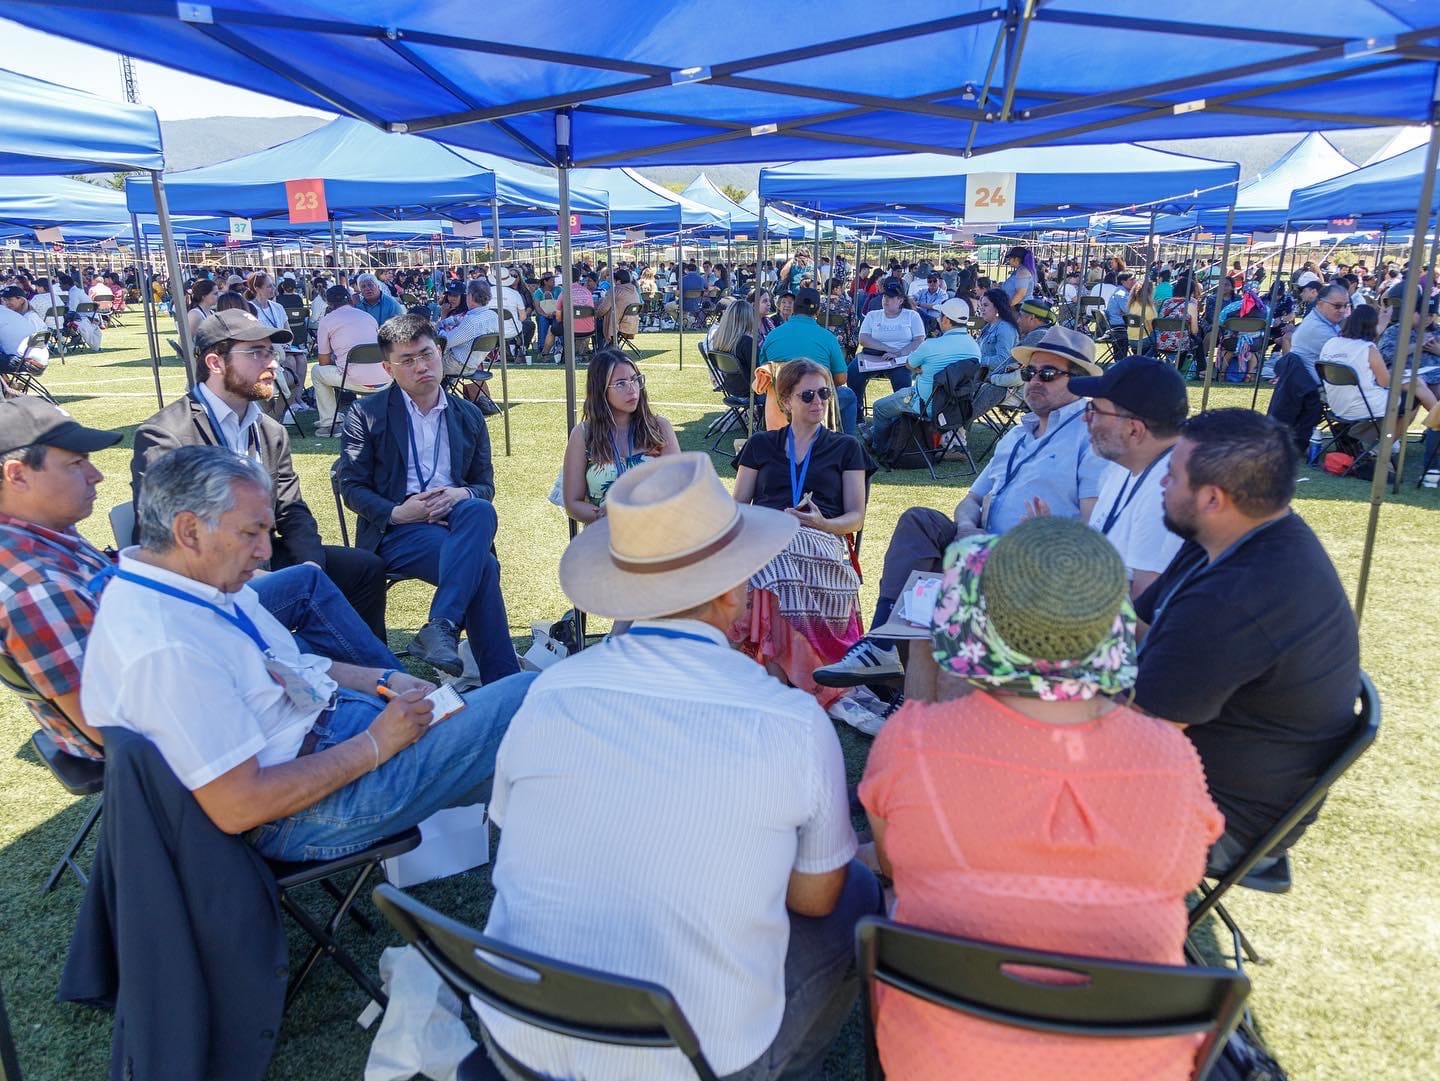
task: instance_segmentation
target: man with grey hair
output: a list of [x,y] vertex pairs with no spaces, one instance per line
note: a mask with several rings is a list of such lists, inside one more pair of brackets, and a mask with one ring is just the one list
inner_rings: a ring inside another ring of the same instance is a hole
[[1342,285],[1333,283],[1320,289],[1313,308],[1293,331],[1290,337],[1289,351],[1300,357],[1311,377],[1318,382],[1315,364],[1326,342],[1340,334],[1341,326],[1350,313],[1352,305],[1348,290]]
[[91,725],[134,730],[153,743],[219,830],[244,835],[266,858],[291,861],[335,858],[412,826],[439,810],[486,800],[500,741],[532,678],[522,673],[468,693],[451,714],[434,711],[431,684],[400,671],[341,663],[303,652],[283,625],[270,616],[247,583],[269,554],[273,507],[269,476],[259,464],[218,447],[188,445],[156,461],[146,473],[140,516],[140,546],[123,552],[89,636],[80,699]]
[[365,312],[375,319],[377,327],[392,317],[404,314],[404,308],[394,296],[384,288],[377,277],[373,273],[365,272],[358,276],[356,283],[360,299],[356,306],[360,310]]
[[444,370],[447,377],[467,373],[481,379],[488,378],[488,373],[475,374],[483,355],[471,358],[473,342],[487,335],[499,335],[498,318],[492,303],[492,292],[487,282],[474,278],[466,285],[467,312],[447,337],[444,358]]

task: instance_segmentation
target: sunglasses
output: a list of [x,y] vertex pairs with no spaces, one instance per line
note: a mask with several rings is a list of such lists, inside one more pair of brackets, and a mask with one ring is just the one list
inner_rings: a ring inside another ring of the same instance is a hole
[[1049,367],[1038,369],[1032,366],[1026,366],[1021,369],[1020,374],[1022,381],[1029,382],[1038,377],[1042,383],[1050,383],[1062,377],[1069,377],[1070,373],[1066,370]]
[[808,404],[812,404],[818,396],[820,402],[828,402],[832,396],[832,391],[827,387],[816,389],[809,389],[798,392],[798,396],[803,403]]

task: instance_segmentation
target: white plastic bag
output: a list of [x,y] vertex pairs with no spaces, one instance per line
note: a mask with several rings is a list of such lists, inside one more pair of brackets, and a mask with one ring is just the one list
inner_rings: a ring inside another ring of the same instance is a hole
[[548,624],[537,622],[532,624],[532,645],[521,658],[523,670],[540,672],[568,656],[568,649],[561,643],[556,641],[548,634]]
[[364,1081],[408,1081],[418,1074],[435,1081],[455,1081],[460,1063],[477,1047],[462,1019],[460,1000],[412,946],[386,948],[379,959],[379,973],[390,1001],[374,1039],[365,1068]]

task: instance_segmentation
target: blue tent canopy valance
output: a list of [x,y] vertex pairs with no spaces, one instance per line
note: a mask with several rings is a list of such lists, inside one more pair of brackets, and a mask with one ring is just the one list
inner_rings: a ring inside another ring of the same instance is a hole
[[[1353,171],[1295,191],[1291,197],[1288,213],[1292,227],[1324,223],[1338,219],[1353,219],[1356,229],[1380,229],[1395,226],[1412,227],[1415,223],[1426,158],[1426,146],[1419,146],[1411,150]],[[1430,204],[1432,214],[1440,210],[1440,184]]]
[[0,140],[0,176],[39,176],[137,170],[162,171],[164,164],[159,120],[153,109],[135,104],[117,103],[13,72],[0,70],[0,115],[3,119],[4,138]]

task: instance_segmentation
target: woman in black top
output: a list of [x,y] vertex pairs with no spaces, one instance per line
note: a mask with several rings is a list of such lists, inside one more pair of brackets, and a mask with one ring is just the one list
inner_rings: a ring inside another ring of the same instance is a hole
[[817,686],[812,671],[839,659],[862,635],[858,606],[859,581],[845,540],[864,526],[867,478],[878,467],[858,439],[831,431],[823,424],[834,390],[828,370],[812,360],[796,359],[781,365],[773,391],[790,424],[751,436],[740,453],[734,494],[737,502],[777,509],[797,517],[803,525],[786,549],[751,578],[748,612],[733,634],[744,650],[792,685],[815,695],[822,705],[830,707],[847,692]]

